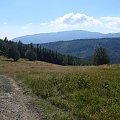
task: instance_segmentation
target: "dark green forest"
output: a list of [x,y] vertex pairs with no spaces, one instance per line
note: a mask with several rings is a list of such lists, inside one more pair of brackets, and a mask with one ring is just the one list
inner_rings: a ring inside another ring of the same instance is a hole
[[63,55],[57,52],[58,51],[54,52],[53,50],[47,49],[45,47],[41,47],[41,45],[37,44],[35,47],[32,43],[30,44],[23,44],[23,43],[19,41],[20,42],[16,42],[8,41],[6,37],[4,40],[0,39],[0,55],[3,55],[9,58],[13,58],[14,61],[16,61],[20,58],[25,58],[31,60],[31,61],[36,60],[43,61],[56,64],[63,65],[81,65],[88,64],[87,62],[76,57],[75,57],[68,55]]
[[110,58],[110,62],[113,63],[120,63],[120,38],[102,38],[98,39],[81,39],[69,41],[64,41],[54,42],[43,44],[41,45],[44,47],[52,50],[57,51],[62,54],[74,56],[76,57],[90,61],[92,61],[93,57],[93,54],[95,50],[97,47],[101,47],[106,49]]

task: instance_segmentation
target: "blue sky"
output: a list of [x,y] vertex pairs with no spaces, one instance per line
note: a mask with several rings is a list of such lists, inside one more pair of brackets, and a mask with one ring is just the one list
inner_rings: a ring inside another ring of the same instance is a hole
[[101,32],[105,33],[112,32],[120,32],[120,0],[101,0],[103,1],[97,0],[1,0],[0,3],[0,38],[4,38],[6,35],[10,39],[19,36],[23,36],[23,35],[40,33],[47,32],[52,32],[70,30],[84,30]]

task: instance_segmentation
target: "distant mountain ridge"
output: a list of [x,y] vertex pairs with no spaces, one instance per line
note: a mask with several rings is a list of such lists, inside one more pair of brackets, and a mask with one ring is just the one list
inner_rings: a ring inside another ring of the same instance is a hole
[[24,43],[27,44],[29,43],[38,44],[51,42],[62,41],[67,41],[77,39],[90,39],[105,38],[111,38],[120,37],[120,33],[111,33],[105,34],[97,32],[92,32],[80,30],[75,30],[71,31],[64,31],[60,32],[46,33],[42,33],[38,34],[30,35],[23,36],[12,39],[12,41],[18,42],[19,40]]

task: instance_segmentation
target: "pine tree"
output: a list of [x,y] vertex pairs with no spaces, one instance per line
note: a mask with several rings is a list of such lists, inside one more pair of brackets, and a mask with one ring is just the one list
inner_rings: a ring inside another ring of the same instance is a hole
[[18,61],[19,57],[20,59],[20,54],[18,50],[16,45],[12,44],[8,50],[8,57],[13,59],[14,61]]
[[37,59],[37,57],[36,53],[32,50],[27,50],[25,54],[26,58],[30,60],[31,61],[33,61]]
[[110,61],[109,57],[105,48],[99,47],[100,48],[96,48],[94,54],[93,63],[96,65],[108,64]]
[[4,42],[6,42],[7,44],[8,40],[7,37],[5,37]]
[[27,45],[24,45],[20,40],[17,44],[19,53],[20,53],[20,57],[23,58],[25,57],[25,53],[27,49],[26,46]]

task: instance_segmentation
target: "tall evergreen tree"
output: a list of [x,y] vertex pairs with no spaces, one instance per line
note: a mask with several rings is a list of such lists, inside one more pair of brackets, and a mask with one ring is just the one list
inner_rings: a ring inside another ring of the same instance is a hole
[[18,50],[16,45],[12,44],[9,49],[8,52],[8,57],[13,59],[14,61],[18,61],[19,57],[20,59],[20,54]]
[[109,57],[105,48],[99,47],[100,48],[96,48],[94,53],[93,62],[96,66],[97,65],[108,64],[110,61]]
[[37,57],[36,53],[32,50],[27,50],[25,54],[26,58],[30,60],[31,61],[33,61],[37,59]]
[[18,45],[18,50],[20,54],[21,59],[22,58],[25,58],[25,53],[27,49],[27,46],[25,45],[20,41],[16,44]]
[[5,36],[4,42],[8,42],[8,38],[6,37]]

